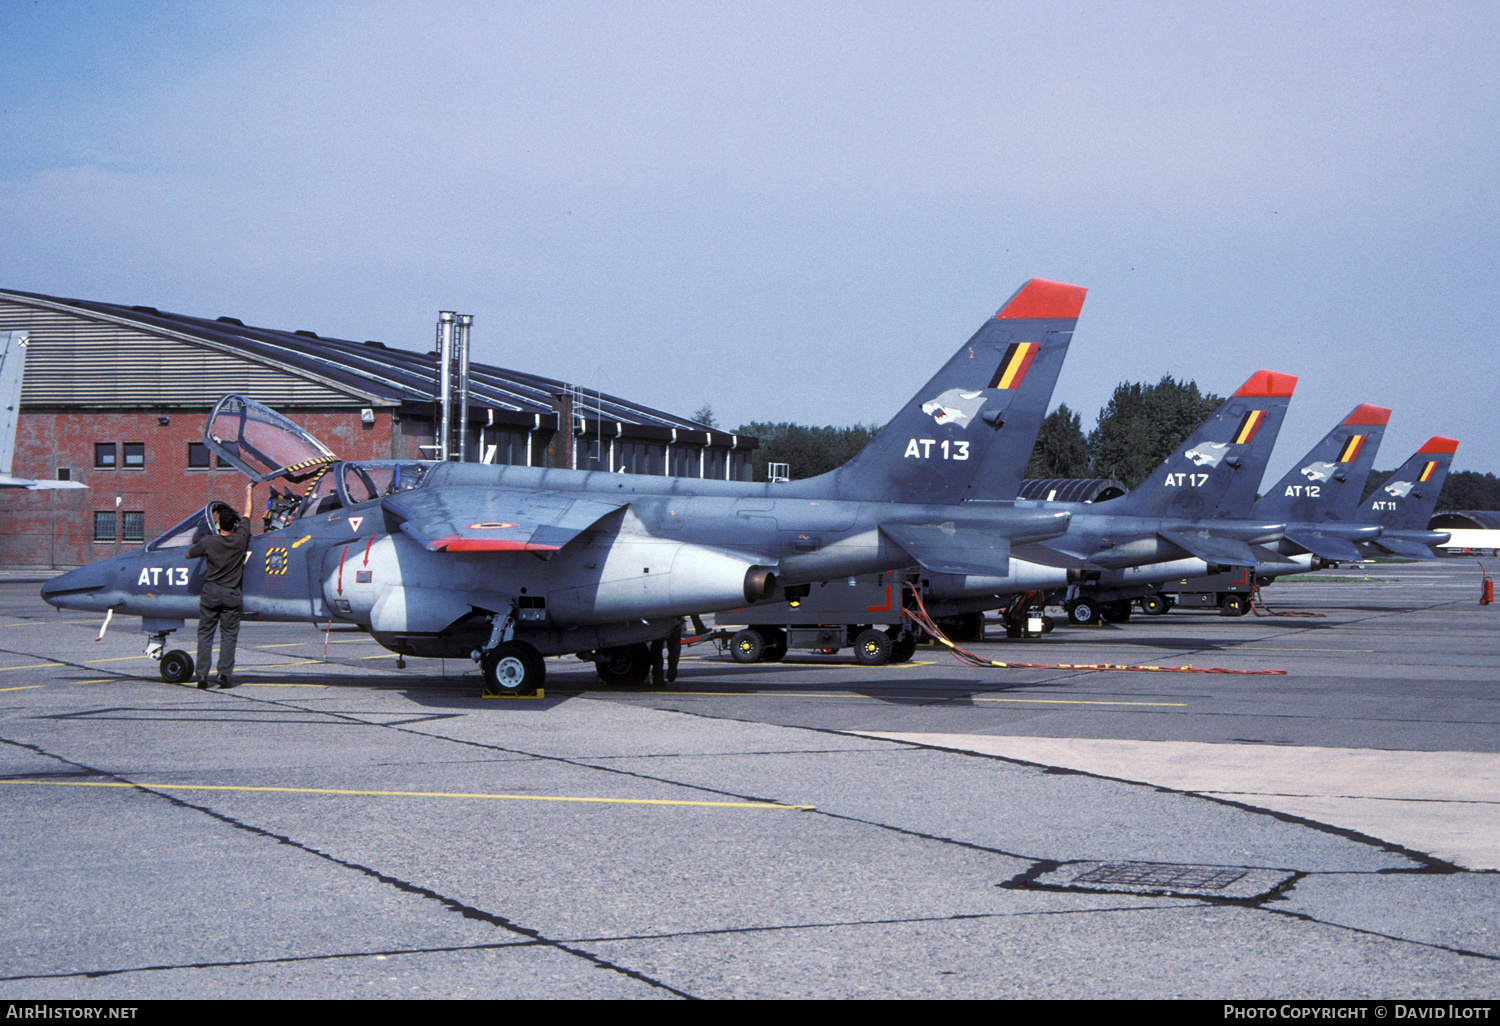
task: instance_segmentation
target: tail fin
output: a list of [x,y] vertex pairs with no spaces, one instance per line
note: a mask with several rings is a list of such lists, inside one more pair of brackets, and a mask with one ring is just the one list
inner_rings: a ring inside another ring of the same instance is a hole
[[1086,293],[1081,287],[1034,278],[1026,284],[974,335],[855,458],[833,472],[803,483],[799,491],[819,492],[839,499],[946,504],[977,498],[1014,498],[1034,445]]
[[1253,506],[1256,519],[1317,524],[1325,520],[1346,521],[1353,519],[1391,413],[1387,408],[1364,404],[1355,408],[1345,420],[1335,427],[1291,470]]
[[1405,530],[1426,531],[1458,445],[1456,440],[1435,436],[1430,439],[1366,500],[1360,518],[1363,522],[1379,524],[1388,531]]
[[1297,380],[1295,376],[1262,370],[1253,375],[1208,420],[1138,487],[1124,496],[1099,505],[1100,510],[1113,514],[1195,518],[1248,516]]

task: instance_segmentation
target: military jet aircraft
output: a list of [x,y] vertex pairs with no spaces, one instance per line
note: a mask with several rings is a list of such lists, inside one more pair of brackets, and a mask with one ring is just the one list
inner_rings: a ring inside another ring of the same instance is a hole
[[[204,441],[255,480],[287,479],[303,491],[295,519],[252,540],[243,577],[246,619],[340,621],[364,628],[383,646],[402,655],[476,658],[490,690],[529,694],[545,679],[545,654],[576,653],[593,660],[608,683],[639,682],[648,670],[647,641],[665,636],[683,615],[739,607],[815,581],[919,564],[959,573],[1005,574],[1011,545],[1053,538],[1066,530],[1069,511],[965,500],[988,494],[985,481],[1018,477],[1027,460],[1087,290],[1036,278],[1022,287],[851,462],[825,475],[800,481],[761,484],[462,463],[344,463],[285,418],[240,396],[225,396],[211,414]],[[186,652],[163,652],[168,635],[195,616],[204,567],[184,554],[194,539],[210,529],[212,505],[138,550],[59,576],[43,587],[42,598],[57,607],[138,614],[164,679],[181,682],[193,674]]]
[[12,474],[21,390],[23,381],[28,333],[23,331],[0,331],[0,488],[25,488],[31,490],[54,489],[75,489],[88,487],[81,482],[16,478]]
[[1360,552],[1368,556],[1396,555],[1419,559],[1435,559],[1434,547],[1448,541],[1451,536],[1448,532],[1428,530],[1428,526],[1458,445],[1458,440],[1434,436],[1400,467],[1365,503],[1359,519],[1368,524],[1378,525],[1381,529],[1377,538],[1359,543]]
[[954,617],[1003,605],[1008,597],[1034,590],[1049,591],[1073,585],[1079,592],[1065,603],[1072,623],[1093,623],[1104,613],[1114,620],[1128,614],[1131,595],[1145,592],[1148,583],[1182,576],[1185,566],[1200,574],[1209,566],[1255,566],[1261,557],[1253,547],[1279,540],[1285,527],[1281,519],[1253,516],[1250,508],[1297,380],[1294,376],[1261,370],[1250,378],[1140,486],[1123,496],[1094,504],[1018,501],[1017,508],[1062,510],[1072,514],[1068,532],[1053,541],[1021,547],[1004,577],[950,574],[928,577],[927,610],[935,616]]

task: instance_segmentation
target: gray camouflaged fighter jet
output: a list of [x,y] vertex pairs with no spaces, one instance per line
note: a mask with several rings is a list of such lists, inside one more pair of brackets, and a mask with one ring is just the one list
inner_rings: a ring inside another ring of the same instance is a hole
[[1357,519],[1381,527],[1380,535],[1372,541],[1361,541],[1358,546],[1364,555],[1374,557],[1392,555],[1424,560],[1436,558],[1435,546],[1445,543],[1451,536],[1448,532],[1430,530],[1428,526],[1459,443],[1455,439],[1433,436],[1367,499]]
[[[257,481],[294,480],[305,496],[294,520],[251,540],[243,585],[245,619],[349,623],[365,629],[383,646],[402,655],[476,658],[491,692],[532,694],[545,678],[544,655],[574,653],[594,661],[609,683],[638,683],[649,670],[648,642],[668,635],[681,616],[743,606],[811,582],[923,563],[962,573],[1006,574],[1011,546],[1055,537],[1067,529],[1068,511],[972,501],[992,478],[1018,478],[1029,457],[1087,290],[1036,278],[1021,288],[854,459],[835,471],[807,480],[768,484],[461,463],[340,462],[292,422],[239,396],[226,396],[214,409],[204,436],[209,447]],[[192,676],[191,656],[165,649],[167,637],[197,615],[203,560],[184,557],[192,540],[209,530],[213,504],[142,548],[62,575],[45,585],[41,596],[56,607],[138,615],[164,679],[178,683]]]
[[1065,604],[1071,623],[1082,624],[1128,617],[1130,597],[1148,592],[1147,583],[1172,579],[1188,571],[1201,574],[1208,565],[1255,567],[1259,558],[1253,546],[1275,542],[1283,534],[1284,522],[1252,514],[1252,504],[1298,378],[1262,369],[1252,376],[1142,483],[1126,495],[1094,504],[1019,500],[1017,508],[1062,510],[1073,515],[1067,533],[1052,541],[1018,547],[1008,575],[998,578],[972,574],[935,575],[928,578],[927,610],[935,616],[958,617],[1003,605],[1012,597],[1032,590],[1051,591],[1067,587],[1076,591]]

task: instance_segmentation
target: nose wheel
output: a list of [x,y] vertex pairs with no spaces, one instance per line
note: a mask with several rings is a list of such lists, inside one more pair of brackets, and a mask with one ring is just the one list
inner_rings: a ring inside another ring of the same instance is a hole
[[188,653],[182,650],[171,650],[162,655],[159,664],[159,673],[162,680],[170,684],[180,684],[192,679],[194,668],[194,660]]
[[487,694],[504,695],[532,695],[542,685],[545,675],[545,661],[535,648],[524,642],[509,640],[482,654],[480,663],[484,676]]

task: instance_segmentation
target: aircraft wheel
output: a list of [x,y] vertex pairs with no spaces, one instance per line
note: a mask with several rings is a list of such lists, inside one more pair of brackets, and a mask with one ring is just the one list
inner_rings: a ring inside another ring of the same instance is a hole
[[862,665],[883,665],[891,661],[892,640],[883,632],[873,629],[864,631],[855,639],[854,650],[856,661]]
[[984,640],[985,618],[981,611],[940,618],[937,623],[948,639],[957,642],[976,642]]
[[1150,595],[1141,599],[1140,604],[1142,611],[1151,615],[1161,615],[1166,613],[1168,608],[1166,600],[1161,595]]
[[1250,603],[1245,596],[1232,593],[1224,596],[1222,600],[1221,613],[1225,616],[1244,616],[1250,611]]
[[533,695],[545,680],[545,661],[533,646],[525,642],[513,641],[503,643],[480,656],[487,692],[496,694]]
[[194,660],[188,653],[182,650],[171,650],[164,654],[159,663],[159,672],[162,680],[167,683],[174,684],[180,684],[192,678],[194,667]]
[[764,655],[766,647],[765,637],[757,630],[750,628],[741,631],[734,635],[730,643],[730,650],[735,661],[742,663],[752,663],[760,661]]
[[1110,601],[1102,604],[1100,612],[1105,621],[1111,623],[1129,623],[1131,612],[1129,601]]
[[1092,599],[1077,599],[1065,607],[1070,623],[1080,626],[1094,624],[1100,621],[1100,611]]
[[1040,617],[1042,624],[1042,634],[1051,633],[1055,628],[1056,624],[1054,618],[1049,615],[1044,615]]
[[606,649],[601,654],[606,657],[596,662],[596,669],[599,677],[607,686],[637,686],[645,682],[650,673],[651,655],[649,646],[645,642],[632,645]]
[[917,645],[917,636],[913,633],[904,633],[891,640],[890,662],[897,664],[908,662],[914,656]]
[[786,656],[789,645],[785,631],[778,629],[768,632],[765,638],[762,660],[768,662],[779,662]]

